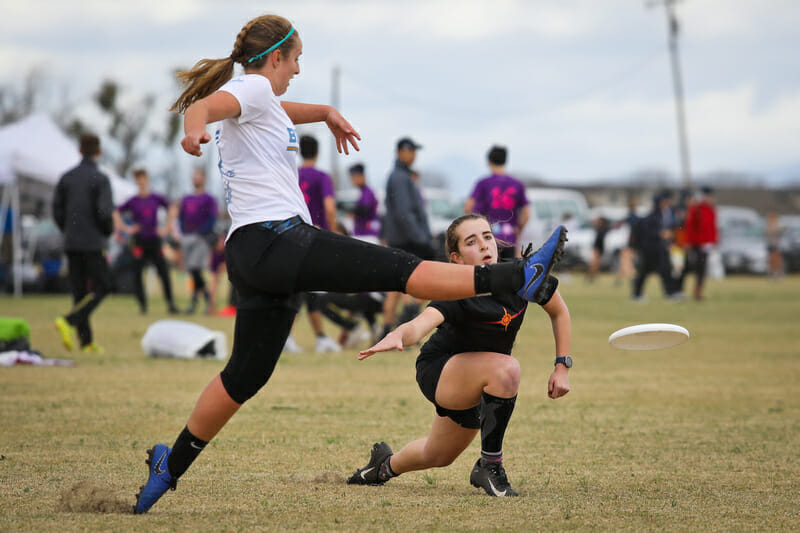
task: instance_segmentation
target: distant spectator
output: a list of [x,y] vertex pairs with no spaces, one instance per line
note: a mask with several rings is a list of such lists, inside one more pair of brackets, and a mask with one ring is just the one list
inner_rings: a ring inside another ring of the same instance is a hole
[[211,253],[211,246],[215,244],[217,240],[213,232],[218,213],[217,203],[214,197],[205,191],[206,177],[202,169],[196,168],[193,173],[192,180],[194,191],[182,199],[178,214],[178,218],[181,234],[181,246],[184,266],[191,276],[193,283],[191,301],[186,313],[190,314],[194,313],[201,294],[206,302],[206,313],[210,313],[211,309],[210,296],[203,273],[208,266]]
[[[148,262],[155,266],[160,280],[169,313],[175,314],[179,312],[174,303],[168,267],[162,251],[162,236],[170,233],[171,228],[159,228],[158,219],[158,208],[169,209],[169,203],[164,196],[151,192],[149,188],[149,176],[145,169],[137,169],[133,172],[139,192],[120,206],[114,213],[114,218],[116,229],[132,235],[132,251],[134,259],[134,290],[142,314],[147,314],[147,301],[142,278],[144,268]],[[134,221],[128,225],[123,219],[122,214],[127,214]]]
[[637,301],[645,301],[642,292],[645,280],[650,273],[657,272],[661,277],[664,295],[669,298],[675,298],[673,291],[674,285],[670,271],[669,246],[672,236],[672,219],[670,206],[671,200],[671,193],[666,191],[658,193],[654,196],[652,212],[638,223],[635,233],[634,246],[638,253],[639,257],[637,273],[633,282],[633,299]]
[[359,189],[360,195],[355,205],[353,212],[354,219],[353,236],[366,241],[377,243],[380,230],[380,223],[377,212],[378,208],[378,200],[372,189],[367,185],[366,180],[364,165],[359,163],[349,167],[349,172],[352,184]]
[[634,271],[634,257],[635,253],[632,244],[637,225],[640,219],[639,215],[636,212],[636,199],[630,198],[628,202],[628,213],[621,223],[628,226],[629,232],[628,240],[620,251],[618,268],[616,274],[615,285],[619,285],[624,280],[626,281],[632,278]]
[[507,148],[500,146],[493,146],[487,154],[488,164],[491,172],[490,176],[480,179],[476,184],[472,193],[465,203],[464,210],[465,214],[476,213],[486,216],[490,223],[500,248],[500,258],[507,258],[518,257],[520,253],[518,238],[529,218],[528,200],[526,196],[524,185],[516,179],[506,174],[505,167],[507,159]]
[[83,158],[79,165],[62,176],[55,189],[52,208],[54,220],[64,235],[64,248],[67,256],[69,277],[74,306],[67,314],[56,319],[55,325],[61,336],[64,345],[69,351],[74,347],[73,334],[76,329],[81,349],[85,352],[102,353],[102,348],[94,342],[92,329],[89,320],[91,314],[100,304],[110,289],[110,273],[104,251],[113,230],[113,207],[110,182],[107,176],[98,169],[97,162],[101,153],[99,137],[85,133],[80,139],[80,152]]
[[330,175],[316,168],[318,153],[318,142],[313,136],[303,135],[300,139],[300,152],[303,162],[298,170],[299,184],[310,213],[314,225],[327,230],[336,231],[336,210],[334,186]]
[[684,188],[679,192],[678,200],[672,209],[673,218],[672,227],[672,240],[670,248],[670,255],[673,280],[673,292],[683,294],[683,288],[684,280],[690,269],[689,260],[689,245],[686,236],[685,224],[688,211],[693,201],[693,191],[688,188]]
[[[316,164],[318,156],[318,141],[310,135],[302,135],[299,140],[300,153],[303,160],[302,164],[298,171],[299,184],[314,225],[322,229],[338,232],[334,187],[331,177],[326,173],[316,168]],[[316,337],[316,352],[338,352],[342,349],[335,340],[325,334],[322,319],[322,311],[323,301],[318,293],[309,292],[304,294],[309,320]]]
[[770,212],[767,216],[766,233],[768,260],[768,274],[770,278],[775,280],[780,279],[784,276],[784,267],[782,254],[780,248],[780,242],[782,234],[782,229],[780,225],[779,218],[775,212]]
[[713,203],[712,190],[708,187],[701,188],[702,196],[698,201],[691,203],[688,209],[684,226],[687,245],[689,249],[689,270],[693,271],[696,277],[694,292],[694,298],[700,301],[703,297],[703,288],[707,267],[707,260],[709,252],[718,242],[718,231],[716,217],[716,209]]
[[595,235],[592,248],[592,258],[587,273],[587,281],[593,281],[599,271],[601,260],[605,250],[605,242],[606,236],[611,227],[608,219],[602,216],[597,218],[593,222],[595,231]]
[[[420,190],[412,178],[411,165],[415,162],[417,151],[423,147],[405,136],[397,142],[395,166],[388,176],[386,187],[385,207],[386,211],[382,226],[382,235],[388,246],[406,251],[424,260],[433,259],[436,255],[432,245],[432,236],[424,203]],[[400,293],[391,292],[387,294],[384,303],[384,333],[389,333],[395,322],[397,305],[400,299]]]

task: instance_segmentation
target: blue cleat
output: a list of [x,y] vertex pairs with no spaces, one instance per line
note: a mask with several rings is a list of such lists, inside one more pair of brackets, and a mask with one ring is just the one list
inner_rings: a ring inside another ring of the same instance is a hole
[[151,508],[166,491],[170,489],[175,490],[178,479],[173,479],[167,467],[167,462],[171,449],[167,446],[162,444],[158,444],[147,451],[149,458],[145,461],[149,466],[149,476],[146,485],[140,487],[140,491],[136,497],[137,500],[133,510],[135,514],[144,514]]
[[525,281],[523,287],[516,293],[528,301],[537,302],[538,298],[537,290],[548,277],[553,266],[563,257],[567,231],[564,226],[558,226],[551,235],[539,249],[532,253],[530,243],[523,256],[523,264]]

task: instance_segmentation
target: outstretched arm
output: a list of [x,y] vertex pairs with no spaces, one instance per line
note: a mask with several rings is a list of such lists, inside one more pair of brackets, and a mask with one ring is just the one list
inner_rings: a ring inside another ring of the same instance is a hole
[[325,121],[335,138],[338,152],[349,154],[348,141],[358,152],[359,148],[356,140],[361,140],[360,136],[344,117],[332,106],[282,101],[282,106],[293,123],[300,124]]
[[[556,351],[556,356],[563,356],[570,355],[571,323],[569,312],[565,302],[558,291],[556,290],[549,302],[542,307],[550,317],[554,336]],[[557,364],[554,369],[548,381],[548,396],[553,399],[563,396],[570,391],[568,373],[569,369],[564,364]]]
[[405,346],[414,345],[427,335],[427,334],[444,321],[444,316],[436,309],[428,306],[425,310],[412,320],[401,325],[387,335],[380,341],[370,348],[360,352],[359,360],[363,360],[375,353],[384,351],[397,350],[402,351]]

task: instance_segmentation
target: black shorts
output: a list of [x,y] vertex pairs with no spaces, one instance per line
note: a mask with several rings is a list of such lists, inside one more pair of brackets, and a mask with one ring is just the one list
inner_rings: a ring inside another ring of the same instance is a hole
[[480,429],[480,404],[465,410],[453,410],[447,409],[437,404],[435,397],[438,384],[443,368],[452,355],[445,354],[440,357],[421,356],[416,359],[416,379],[422,393],[435,406],[436,412],[439,416],[450,418],[459,425],[468,429]]
[[404,291],[409,277],[422,260],[408,253],[367,243],[315,228],[295,217],[287,220],[247,225],[236,230],[227,241],[225,252],[228,276],[237,294],[237,310],[232,355],[220,376],[224,387],[233,400],[241,404],[248,400],[266,383],[273,372],[292,326],[299,304],[296,293],[312,291],[351,292],[384,291]]

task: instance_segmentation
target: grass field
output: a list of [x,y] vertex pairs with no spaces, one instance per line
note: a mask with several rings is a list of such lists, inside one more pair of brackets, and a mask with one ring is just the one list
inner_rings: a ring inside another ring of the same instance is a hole
[[[107,349],[104,355],[67,354],[60,345],[51,321],[69,305],[67,296],[0,297],[0,315],[24,317],[32,325],[34,347],[50,357],[75,358],[73,368],[0,367],[0,531],[155,531],[274,531],[659,530],[799,530],[800,519],[800,277],[775,282],[760,278],[735,278],[710,282],[706,302],[665,303],[654,278],[648,284],[649,304],[632,303],[606,276],[591,285],[576,277],[561,284],[573,321],[571,393],[556,402],[546,398],[546,382],[552,367],[552,339],[546,314],[532,309],[517,341],[515,353],[523,365],[523,383],[503,451],[509,478],[522,498],[493,499],[468,484],[469,471],[479,451],[478,439],[451,467],[404,475],[382,487],[350,487],[344,478],[366,461],[372,442],[384,439],[396,449],[427,432],[433,411],[414,383],[414,350],[380,355],[359,363],[354,354],[285,354],[269,384],[237,414],[181,480],[177,491],[168,493],[148,515],[69,511],[86,491],[109,502],[107,510],[128,509],[146,476],[145,449],[158,441],[172,445],[200,391],[225,362],[151,359],[143,355],[139,341],[148,324],[163,316],[161,302],[151,302],[152,315],[141,317],[132,298],[113,295],[94,316],[96,338]],[[689,328],[692,338],[684,345],[665,351],[622,353],[605,342],[614,329],[641,322],[675,322]],[[232,336],[232,319],[195,316],[197,322]],[[302,346],[313,346],[307,320],[301,315],[295,333]]]

